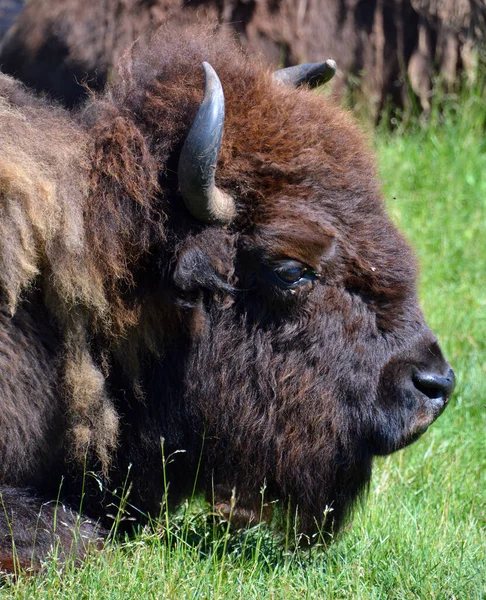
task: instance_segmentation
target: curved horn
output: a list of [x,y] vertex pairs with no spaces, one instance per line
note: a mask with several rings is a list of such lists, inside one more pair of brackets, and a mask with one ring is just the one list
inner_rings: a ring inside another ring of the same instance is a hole
[[278,70],[273,73],[276,80],[282,83],[292,85],[298,87],[304,84],[308,84],[310,88],[315,88],[327,82],[335,75],[337,67],[334,60],[329,59],[324,62],[318,63],[311,63],[299,65]]
[[223,134],[224,120],[224,97],[221,83],[214,69],[207,63],[203,61],[202,65],[205,75],[205,90],[204,97],[182,149],[179,161],[178,172],[179,188],[188,211],[197,219],[209,223],[219,223],[228,224],[236,214],[236,208],[233,198],[215,186],[215,174],[217,160]]

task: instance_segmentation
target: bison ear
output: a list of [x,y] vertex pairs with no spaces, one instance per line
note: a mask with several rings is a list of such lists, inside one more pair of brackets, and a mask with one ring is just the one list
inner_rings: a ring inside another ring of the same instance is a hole
[[274,72],[274,78],[278,81],[284,84],[288,84],[297,87],[307,84],[312,89],[322,85],[332,79],[336,72],[337,67],[334,60],[329,59],[324,62],[318,63],[309,63],[281,69]]
[[234,293],[234,288],[229,282],[233,274],[233,255],[231,241],[225,238],[217,239],[207,230],[197,238],[188,238],[178,254],[173,274],[173,282],[176,288],[179,302],[186,306],[193,306],[199,303],[201,297],[208,294],[214,297],[225,297]]

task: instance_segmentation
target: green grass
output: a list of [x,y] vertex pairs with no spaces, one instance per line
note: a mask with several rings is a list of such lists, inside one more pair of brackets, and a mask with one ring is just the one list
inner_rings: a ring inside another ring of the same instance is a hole
[[377,462],[367,503],[358,509],[347,531],[326,551],[318,547],[309,551],[288,550],[264,527],[245,533],[228,531],[225,525],[216,526],[203,512],[173,518],[168,535],[163,527],[134,541],[110,546],[77,569],[68,567],[63,573],[53,560],[41,576],[25,577],[0,589],[0,598],[85,598],[94,599],[161,598],[324,599],[412,599],[467,600],[486,599],[486,144],[484,135],[486,108],[474,96],[446,109],[446,116],[432,115],[432,125],[412,128],[406,133],[379,133],[377,140],[384,189],[392,216],[416,248],[422,270],[420,294],[425,314],[456,371],[458,387],[450,407],[424,437],[412,447]]

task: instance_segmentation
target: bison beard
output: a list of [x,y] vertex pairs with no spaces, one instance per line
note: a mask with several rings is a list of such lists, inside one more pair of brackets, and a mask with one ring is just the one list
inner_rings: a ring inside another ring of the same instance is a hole
[[[167,469],[171,506],[198,487],[225,514],[234,488],[237,518],[251,520],[260,514],[261,488],[266,486],[265,499],[298,511],[299,530],[311,537],[321,528],[336,531],[370,478],[373,455],[395,451],[417,438],[444,409],[453,388],[453,375],[417,305],[414,256],[385,213],[368,150],[348,115],[321,96],[277,83],[264,68],[247,60],[223,34],[215,36],[202,29],[160,30],[147,49],[134,48],[121,64],[113,86],[74,117],[31,96],[9,77],[0,78],[2,100],[0,176],[1,203],[0,278],[2,294],[0,463],[5,512],[26,556],[45,557],[54,542],[84,552],[66,530],[55,532],[50,502],[57,497],[76,510],[85,483],[84,514],[106,525],[110,491],[125,485],[128,472],[133,516],[158,515],[163,494],[162,453],[174,455]],[[234,204],[224,225],[215,218],[208,225],[190,215],[193,205],[182,197],[188,187],[178,179],[179,156],[204,94],[203,60],[212,64],[224,87],[226,114],[213,194],[204,189],[201,198],[222,196]],[[3,566],[14,565],[8,524],[1,525],[0,560]],[[81,535],[96,546],[103,531],[86,521]],[[48,534],[35,539],[35,506],[44,506],[42,525]],[[85,468],[97,472],[103,488],[83,478]],[[68,528],[77,520],[68,510],[66,520]]]

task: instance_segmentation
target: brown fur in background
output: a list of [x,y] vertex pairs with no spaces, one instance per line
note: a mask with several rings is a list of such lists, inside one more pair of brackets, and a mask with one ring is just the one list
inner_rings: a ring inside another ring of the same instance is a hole
[[458,89],[465,78],[471,83],[478,75],[478,62],[484,62],[486,10],[484,3],[477,0],[393,0],[260,0],[188,1],[166,0],[47,0],[31,0],[4,40],[0,55],[3,71],[16,76],[37,90],[47,92],[71,107],[88,98],[88,89],[101,90],[114,73],[114,67],[127,46],[170,19],[180,25],[212,23],[235,34],[242,46],[252,54],[261,55],[269,65],[276,67],[323,60],[330,57],[337,61],[339,71],[332,86],[340,98],[349,92],[355,109],[377,119],[387,100],[400,108],[410,106],[410,93],[416,94],[424,110],[428,112],[436,76],[440,77],[450,92]]

